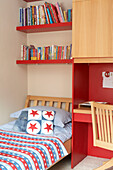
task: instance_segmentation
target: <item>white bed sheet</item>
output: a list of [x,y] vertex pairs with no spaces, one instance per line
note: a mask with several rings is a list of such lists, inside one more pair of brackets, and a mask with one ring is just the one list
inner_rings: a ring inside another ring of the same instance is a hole
[[[63,128],[56,126],[54,128],[54,135],[51,135],[57,137],[63,142],[63,143],[67,140],[71,138],[72,134],[72,123],[71,122],[67,124],[66,124],[64,128]],[[14,124],[16,120],[9,122],[3,125],[0,125],[0,129],[5,130],[12,131]]]

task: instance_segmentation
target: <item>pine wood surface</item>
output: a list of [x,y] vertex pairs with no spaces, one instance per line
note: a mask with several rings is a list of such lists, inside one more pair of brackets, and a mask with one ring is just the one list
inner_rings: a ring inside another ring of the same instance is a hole
[[[72,54],[75,59],[77,57],[82,58],[82,63],[84,57],[87,58],[87,63],[89,58],[93,57],[98,58],[104,57],[113,62],[111,58],[112,56],[113,58],[113,17],[112,19],[113,13],[113,1],[111,0],[73,0],[73,16],[72,35],[73,33],[72,39],[72,43],[73,45],[72,50]],[[100,60],[99,61],[95,59],[93,60],[98,63]],[[90,59],[89,59],[90,62],[92,60]],[[101,59],[104,60],[104,59],[105,58]]]

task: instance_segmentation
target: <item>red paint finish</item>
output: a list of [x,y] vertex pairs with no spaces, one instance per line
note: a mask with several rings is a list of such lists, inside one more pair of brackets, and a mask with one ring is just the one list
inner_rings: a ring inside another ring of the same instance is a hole
[[[83,102],[88,100],[88,96],[89,82],[89,71],[88,64],[73,64],[73,68],[72,66],[73,71],[72,76],[73,74],[72,84],[73,82],[72,89],[73,87],[72,96],[72,108],[76,108],[80,102]],[[72,149],[71,166],[72,168],[83,159],[86,157],[87,153],[88,134],[88,125],[87,123],[75,122],[74,114],[73,112],[72,119]]]
[[58,23],[48,24],[39,25],[25,26],[20,26],[16,27],[16,30],[19,31],[27,33],[31,33],[42,32],[48,32],[57,31],[72,30],[72,22],[66,22],[62,23]]
[[74,113],[74,121],[78,122],[91,123],[92,123],[92,119],[91,114],[84,114],[78,113]]
[[74,64],[74,108],[78,107],[78,104],[85,101],[88,101],[89,97],[89,71],[88,64]]
[[89,67],[89,100],[100,101],[106,101],[111,104],[113,104],[113,89],[111,88],[103,88],[102,85],[102,72],[107,71],[113,72],[113,64],[109,64],[105,63],[107,64],[90,64]]
[[17,59],[16,64],[58,64],[69,63],[73,63],[73,59],[63,59],[59,60],[18,60]]
[[109,159],[113,157],[113,151],[111,151],[97,147],[93,146],[93,136],[92,125],[90,122],[88,125],[88,155],[93,156],[105,158],[108,158]]
[[72,168],[85,158],[87,156],[87,152],[88,136],[88,125],[87,123],[73,122],[74,123],[73,126],[74,126],[73,133],[73,148],[72,153],[71,166]]

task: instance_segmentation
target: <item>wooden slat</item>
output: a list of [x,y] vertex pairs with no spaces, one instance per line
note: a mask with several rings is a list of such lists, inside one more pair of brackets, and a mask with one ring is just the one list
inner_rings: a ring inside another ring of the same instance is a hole
[[24,108],[30,107],[29,106],[30,100],[30,96],[28,95],[26,99]]
[[109,117],[108,110],[106,110],[106,114],[107,124],[107,130],[108,138],[108,142],[110,142],[110,130]]
[[65,110],[68,111],[69,111],[69,104],[70,103],[66,102]]
[[53,105],[53,101],[50,101],[49,103],[49,107],[52,107]]
[[100,121],[99,109],[97,107],[97,116],[98,128],[99,135],[99,139],[102,140],[101,134],[101,130]]
[[111,134],[110,132],[111,136],[111,141],[113,144],[113,117],[112,110],[110,110],[110,128]]
[[102,113],[102,109],[98,109],[100,110],[100,115],[101,128],[102,141],[104,141],[104,127],[103,118],[103,114],[101,114]]
[[37,100],[34,100],[33,106],[37,106],[38,102]]
[[107,136],[107,132],[106,121],[105,110],[104,109],[102,110],[103,114],[104,126],[105,139],[106,143],[108,141],[107,138],[108,140]]
[[58,102],[57,107],[57,108],[61,108],[61,102]]
[[41,104],[43,106],[45,106],[45,100],[43,100]]

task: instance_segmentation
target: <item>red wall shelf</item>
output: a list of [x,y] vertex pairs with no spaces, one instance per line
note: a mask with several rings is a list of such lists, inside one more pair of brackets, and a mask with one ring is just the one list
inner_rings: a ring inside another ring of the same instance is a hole
[[58,23],[48,24],[39,25],[25,26],[20,26],[16,27],[16,30],[19,31],[27,33],[31,33],[42,32],[48,32],[57,31],[72,30],[72,22],[66,22],[62,23]]
[[69,63],[73,63],[73,59],[62,59],[58,60],[18,60],[17,59],[16,64],[60,64]]

